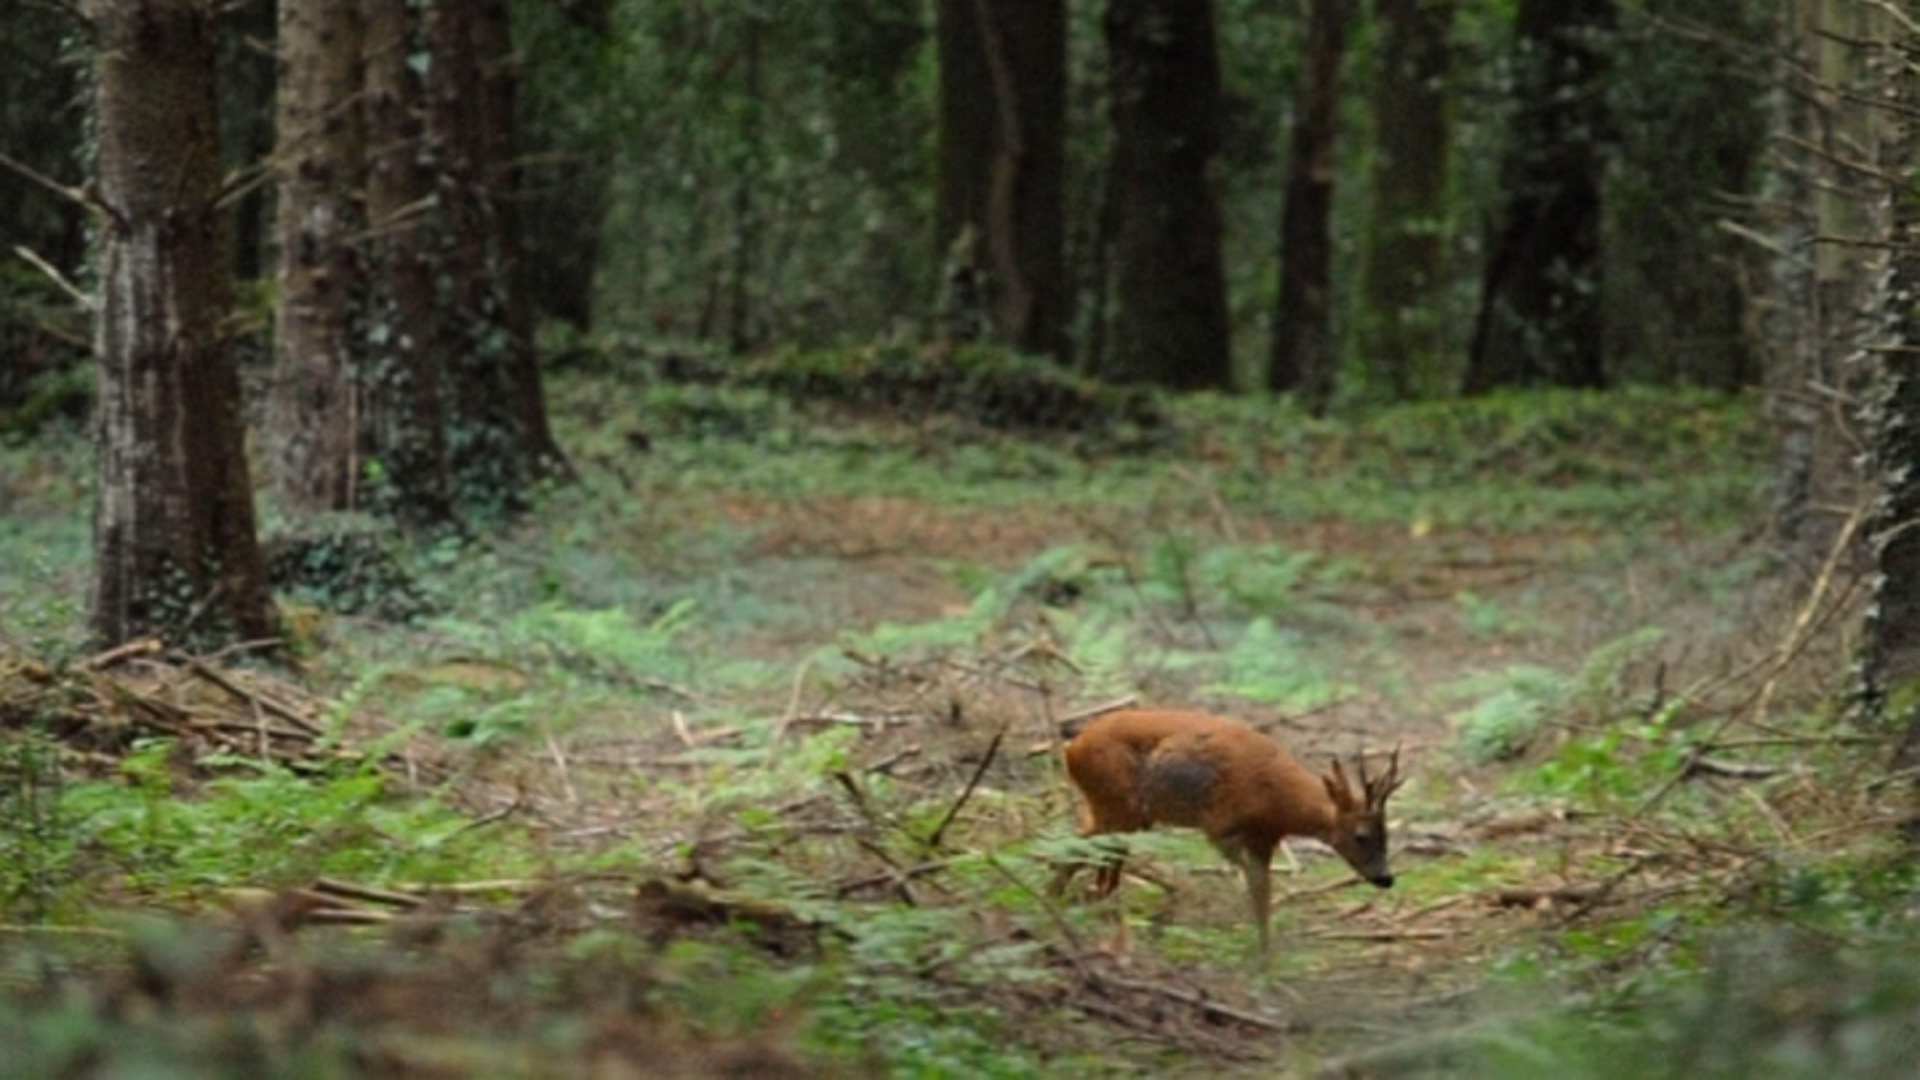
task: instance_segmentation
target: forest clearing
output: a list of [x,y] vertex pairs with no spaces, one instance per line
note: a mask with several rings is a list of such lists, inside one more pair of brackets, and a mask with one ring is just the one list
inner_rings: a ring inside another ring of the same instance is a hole
[[0,1077],[733,1077],[1892,1078],[1920,1061],[1920,366],[1920,23],[1896,0],[1301,0],[11,0],[0,4],[0,925]]
[[[1639,1046],[1653,1008],[1678,1041],[1738,1019],[1769,1037],[1715,1051],[1749,1064],[1846,1015],[1790,1001],[1804,950],[1905,949],[1873,928],[1911,876],[1869,777],[1884,742],[1828,724],[1816,708],[1847,676],[1840,627],[1861,595],[1856,567],[1815,568],[1816,580],[1784,588],[1754,541],[1757,445],[1747,404],[1716,396],[1547,395],[1408,409],[1347,427],[1274,416],[1227,399],[1180,401],[1134,453],[1071,436],[994,433],[961,416],[798,401],[753,388],[690,387],[580,373],[556,382],[555,423],[583,474],[506,535],[448,552],[369,548],[294,587],[301,645],[291,668],[133,648],[83,656],[60,615],[84,568],[76,460],[57,443],[9,451],[4,715],[46,735],[8,745],[9,1043],[48,1075],[80,1066],[513,1075],[1083,1074],[1141,1070],[1192,1075],[1532,1075],[1534,1057],[1570,1042],[1593,1075],[1620,1075],[1606,1017]],[[1132,837],[1132,875],[1111,902],[1047,896],[1046,877],[1078,848],[1058,725],[1121,700],[1204,706],[1263,727],[1318,768],[1330,754],[1404,746],[1406,785],[1391,808],[1395,888],[1376,892],[1310,841],[1278,860],[1273,958],[1258,965],[1236,875],[1196,834],[1164,830]],[[1906,973],[1823,967],[1852,992],[1911,991]],[[1710,988],[1723,954],[1764,955],[1735,1000]],[[1892,1032],[1863,1059],[1891,1070],[1908,1045]]]

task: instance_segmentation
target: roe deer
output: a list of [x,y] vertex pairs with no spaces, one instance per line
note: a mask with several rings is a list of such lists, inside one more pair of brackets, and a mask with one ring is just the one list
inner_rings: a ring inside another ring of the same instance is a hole
[[[1316,776],[1270,739],[1239,722],[1196,712],[1132,709],[1105,714],[1088,724],[1065,747],[1066,770],[1084,798],[1082,836],[1139,831],[1157,824],[1197,828],[1243,873],[1263,956],[1270,948],[1271,859],[1278,843],[1286,836],[1312,837],[1328,844],[1363,878],[1382,889],[1393,885],[1387,850],[1386,800],[1402,784],[1397,747],[1383,776],[1369,777],[1363,758],[1355,758],[1361,788],[1356,792],[1336,757],[1329,774]],[[1096,885],[1098,895],[1109,895],[1118,887],[1124,856],[1116,856],[1100,864]],[[1057,896],[1081,866],[1072,863],[1061,870],[1052,885]]]

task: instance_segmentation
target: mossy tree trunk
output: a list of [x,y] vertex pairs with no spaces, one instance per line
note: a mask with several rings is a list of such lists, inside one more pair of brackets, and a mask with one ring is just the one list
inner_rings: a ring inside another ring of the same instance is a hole
[[509,115],[503,112],[498,79],[511,56],[503,52],[495,0],[439,0],[425,11],[425,37],[430,59],[426,83],[427,127],[442,226],[439,256],[440,322],[434,341],[448,375],[447,444],[457,504],[480,515],[516,513],[526,508],[529,488],[551,465],[540,444],[550,443],[531,345],[513,326],[512,278],[504,263],[517,254],[517,246],[500,242],[513,216],[501,214],[501,192],[494,187],[510,170],[496,156],[514,146]]
[[367,400],[362,422],[365,453],[378,464],[379,481],[371,492],[375,506],[413,530],[433,531],[454,523],[447,444],[446,376],[436,344],[436,285],[439,220],[429,209],[435,183],[426,162],[422,84],[413,62],[424,48],[409,0],[364,0],[364,111],[370,148],[365,196],[369,238],[362,252],[369,277],[363,387]]
[[83,9],[94,29],[98,147],[96,187],[103,211],[96,330],[97,379],[94,535],[95,574],[90,613],[91,633],[104,644],[152,634],[190,643],[269,638],[276,624],[258,544],[236,374],[223,327],[232,299],[230,268],[223,245],[212,0],[88,0]]
[[1221,81],[1212,0],[1110,0],[1104,21],[1110,59],[1116,214],[1117,309],[1105,374],[1119,381],[1154,384],[1177,389],[1226,388],[1233,381],[1221,239],[1221,217],[1208,170],[1220,144]]

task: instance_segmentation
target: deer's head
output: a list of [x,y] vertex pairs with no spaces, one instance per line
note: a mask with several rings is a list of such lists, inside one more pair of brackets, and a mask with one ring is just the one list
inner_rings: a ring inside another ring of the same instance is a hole
[[1399,770],[1400,747],[1396,746],[1384,776],[1369,776],[1364,756],[1354,757],[1360,787],[1356,790],[1338,759],[1333,759],[1331,770],[1321,778],[1335,809],[1334,824],[1326,841],[1354,870],[1372,884],[1384,888],[1391,887],[1394,881],[1388,858],[1388,832],[1385,810],[1387,800],[1404,781]]

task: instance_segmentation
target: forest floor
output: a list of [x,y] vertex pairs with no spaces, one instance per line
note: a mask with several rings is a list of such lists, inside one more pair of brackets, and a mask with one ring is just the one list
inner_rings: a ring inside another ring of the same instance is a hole
[[[1813,704],[1840,686],[1857,584],[1834,566],[1771,572],[1757,540],[1753,449],[1741,403],[1700,398],[1648,416],[1645,401],[1545,397],[1341,427],[1202,402],[1164,448],[1134,455],[1014,438],[962,423],[816,412],[750,391],[649,392],[615,408],[603,383],[578,377],[556,388],[556,417],[584,478],[492,544],[410,556],[433,614],[395,621],[345,603],[339,579],[289,603],[303,643],[297,670],[136,650],[43,664],[67,630],[17,590],[73,586],[78,569],[55,559],[15,586],[0,674],[0,716],[67,716],[80,776],[220,809],[108,808],[140,836],[116,849],[111,815],[56,855],[18,839],[9,934],[37,948],[0,971],[20,1006],[0,1010],[0,1030],[53,1066],[125,1059],[129,1024],[160,1058],[287,1074],[311,1066],[426,1075],[1274,1075],[1488,1075],[1487,1054],[1564,1003],[1702,965],[1714,908],[1812,852],[1872,843],[1870,799],[1837,793],[1809,763],[1847,749],[1804,725]],[[1124,888],[1111,902],[1046,896],[1051,868],[1085,850],[1058,755],[1063,722],[1121,701],[1202,707],[1255,723],[1308,761],[1401,747],[1408,782],[1391,807],[1396,888],[1372,890],[1313,841],[1294,841],[1276,871],[1276,956],[1257,961],[1239,879],[1194,835],[1137,836]],[[6,495],[27,512],[14,543],[73,543],[76,481],[23,470]],[[123,919],[140,910],[187,916],[164,931]]]

